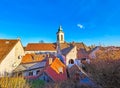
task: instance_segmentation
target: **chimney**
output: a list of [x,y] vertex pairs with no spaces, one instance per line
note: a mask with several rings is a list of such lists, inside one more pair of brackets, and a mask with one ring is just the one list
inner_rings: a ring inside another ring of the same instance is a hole
[[52,63],[52,59],[54,58],[49,58],[49,65],[53,64]]
[[48,52],[47,56],[49,59],[50,56]]
[[9,43],[8,39],[5,43],[5,44],[9,44]]

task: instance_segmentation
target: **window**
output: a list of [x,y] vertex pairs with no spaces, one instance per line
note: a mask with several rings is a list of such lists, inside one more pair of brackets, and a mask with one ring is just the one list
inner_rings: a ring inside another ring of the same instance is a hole
[[59,35],[57,35],[57,39],[59,42]]
[[61,41],[63,41],[63,35],[61,35]]
[[33,72],[29,72],[29,76],[33,76]]
[[39,74],[40,70],[37,70],[36,73],[36,75]]

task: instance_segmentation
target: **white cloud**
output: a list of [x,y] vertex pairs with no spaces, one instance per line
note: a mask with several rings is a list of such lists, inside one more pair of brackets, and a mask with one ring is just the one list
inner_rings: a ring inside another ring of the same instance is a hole
[[77,25],[80,29],[84,29],[85,27],[81,24],[77,24]]

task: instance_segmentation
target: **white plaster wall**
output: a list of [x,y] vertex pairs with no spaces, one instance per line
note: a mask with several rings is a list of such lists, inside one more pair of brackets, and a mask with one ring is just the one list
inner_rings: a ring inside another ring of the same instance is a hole
[[29,72],[33,72],[33,76],[34,76],[38,75],[36,74],[37,70],[42,70],[44,68],[37,68],[39,69],[34,69],[29,71],[25,71],[23,72],[23,76],[29,76]]
[[47,52],[52,53],[56,53],[58,51],[25,51],[25,54],[29,54],[36,53],[40,53],[38,52],[45,53]]
[[75,62],[75,60],[77,57],[77,52],[76,45],[66,56],[66,65],[68,66],[70,58],[71,60],[72,58]]
[[4,59],[1,63],[0,66],[0,72],[3,76],[4,74],[4,72],[11,73],[12,73],[12,72],[20,63],[22,59],[18,59],[19,54],[20,55],[23,56],[24,55],[24,51],[20,41],[18,41],[16,45],[14,47]]

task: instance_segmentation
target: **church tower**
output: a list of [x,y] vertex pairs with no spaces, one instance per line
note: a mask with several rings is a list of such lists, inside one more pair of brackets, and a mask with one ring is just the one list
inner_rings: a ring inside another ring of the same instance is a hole
[[56,34],[57,34],[57,42],[62,43],[64,43],[64,34],[63,30],[61,26],[59,26],[58,31]]

